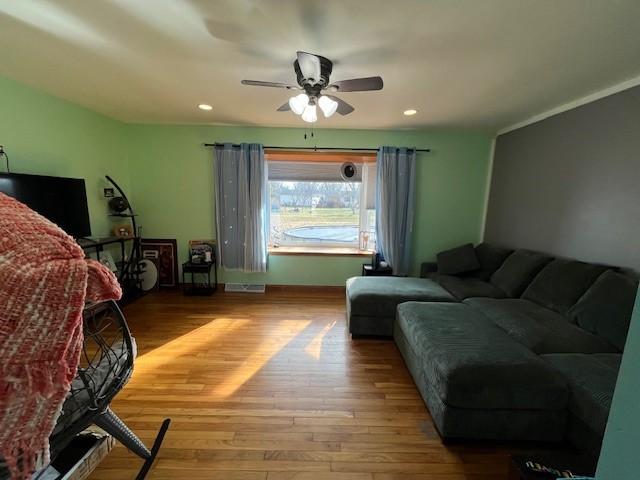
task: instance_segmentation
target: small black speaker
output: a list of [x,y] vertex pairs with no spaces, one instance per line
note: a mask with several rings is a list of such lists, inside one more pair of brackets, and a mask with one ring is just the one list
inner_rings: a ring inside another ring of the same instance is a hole
[[122,197],[114,197],[109,200],[108,205],[113,213],[121,213],[128,209],[129,205],[127,201]]
[[354,178],[357,172],[357,169],[355,165],[351,162],[346,162],[341,165],[340,173],[341,172],[342,177],[345,181],[349,181]]

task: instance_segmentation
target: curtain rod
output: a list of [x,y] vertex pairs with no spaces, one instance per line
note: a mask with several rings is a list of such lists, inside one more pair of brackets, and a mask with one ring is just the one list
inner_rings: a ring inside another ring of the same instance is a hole
[[[273,146],[264,146],[264,149],[269,149],[274,150],[278,149],[289,150],[300,150],[323,151],[379,151],[379,148],[353,148],[331,147],[295,147]],[[203,145],[206,147],[220,147],[225,145],[222,143],[204,143]],[[417,152],[431,152],[431,149],[426,149],[408,148],[408,150],[413,150]],[[238,144],[233,144],[234,147],[241,146]]]

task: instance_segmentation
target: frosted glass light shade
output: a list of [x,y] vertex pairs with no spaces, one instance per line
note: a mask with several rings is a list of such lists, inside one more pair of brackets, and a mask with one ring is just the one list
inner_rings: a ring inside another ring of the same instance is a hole
[[331,117],[336,111],[338,107],[338,103],[332,99],[324,95],[319,98],[318,104],[324,115],[327,118]]
[[289,105],[291,109],[295,114],[300,115],[303,113],[309,102],[309,97],[304,93],[302,93],[289,99]]
[[307,105],[302,114],[302,119],[306,122],[313,123],[317,121],[317,115],[316,106],[314,105]]

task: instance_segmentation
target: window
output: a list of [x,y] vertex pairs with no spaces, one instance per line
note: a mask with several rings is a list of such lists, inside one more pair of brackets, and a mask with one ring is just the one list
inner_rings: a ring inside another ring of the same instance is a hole
[[[291,247],[315,249],[320,248],[346,248],[360,250],[373,250],[375,241],[375,163],[360,154],[356,155],[306,153],[297,152],[299,159],[288,157],[282,160],[282,154],[267,155],[268,162],[270,227],[270,247]],[[342,180],[340,166],[346,161],[354,162],[357,172],[351,181]]]

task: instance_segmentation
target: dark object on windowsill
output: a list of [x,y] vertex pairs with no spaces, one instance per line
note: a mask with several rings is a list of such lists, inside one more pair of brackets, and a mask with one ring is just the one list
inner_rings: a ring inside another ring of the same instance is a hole
[[[182,268],[182,272],[183,294],[193,296],[203,296],[212,295],[217,289],[217,266],[214,258],[212,262],[207,262],[195,263],[191,261],[183,263]],[[191,274],[191,282],[186,282],[186,274]],[[212,268],[214,273],[214,280],[212,284],[211,274]],[[198,281],[196,275],[200,276],[200,281]]]
[[388,267],[383,267],[379,266],[376,268],[369,264],[363,264],[362,271],[362,276],[393,276],[392,268],[387,266]]
[[379,269],[380,263],[383,259],[380,253],[375,252],[372,254],[372,258],[371,267],[375,270]]

